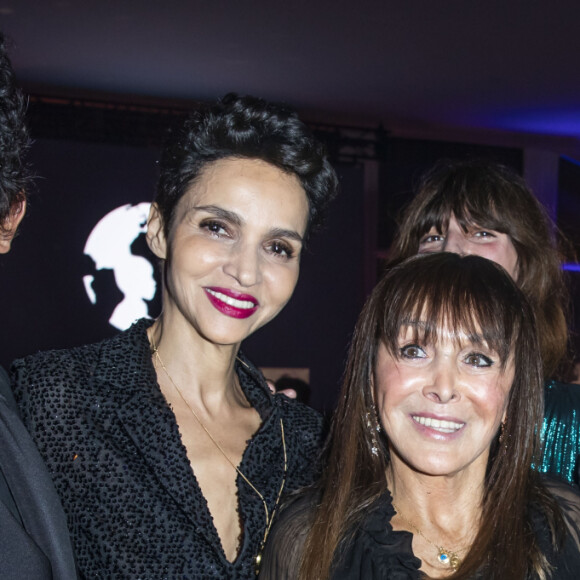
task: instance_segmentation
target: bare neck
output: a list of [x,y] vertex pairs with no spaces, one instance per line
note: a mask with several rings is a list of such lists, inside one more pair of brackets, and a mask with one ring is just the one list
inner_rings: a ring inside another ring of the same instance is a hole
[[235,371],[235,362],[239,345],[215,345],[203,339],[189,324],[173,324],[161,315],[148,330],[149,341],[157,348],[158,357],[153,360],[159,377],[166,376],[160,382],[164,383],[168,381],[181,391],[188,400],[206,409],[210,414],[217,413],[224,407],[246,407],[248,403],[239,385]]
[[472,539],[480,521],[485,472],[479,464],[470,466],[458,473],[450,475],[429,475],[415,471],[393,453],[391,462],[387,470],[387,480],[397,512],[427,533],[431,531],[434,535],[438,531],[446,536]]

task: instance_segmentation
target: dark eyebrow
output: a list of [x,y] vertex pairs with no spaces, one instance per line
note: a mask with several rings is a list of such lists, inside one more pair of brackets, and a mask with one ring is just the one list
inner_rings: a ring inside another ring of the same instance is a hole
[[296,241],[303,244],[303,237],[299,235],[296,231],[279,228],[275,228],[269,231],[270,237],[277,237],[288,238]]
[[[188,208],[187,212],[198,211],[206,212],[214,215],[217,217],[239,226],[243,225],[243,222],[238,214],[227,210],[218,206],[212,205],[208,205],[206,206],[193,206]],[[269,237],[279,237],[291,239],[302,244],[303,242],[303,237],[295,231],[281,228],[274,228],[268,232]]]
[[225,220],[236,225],[242,225],[242,221],[238,215],[234,212],[229,211],[222,208],[218,206],[212,205],[205,206],[193,206],[187,209],[187,213],[195,211],[202,211],[213,214],[217,217]]

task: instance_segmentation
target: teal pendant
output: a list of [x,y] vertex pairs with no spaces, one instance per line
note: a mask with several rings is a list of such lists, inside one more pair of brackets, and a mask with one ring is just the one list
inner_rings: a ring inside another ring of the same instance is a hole
[[456,553],[439,547],[438,561],[442,564],[450,566],[453,570],[457,570],[461,564],[461,560]]

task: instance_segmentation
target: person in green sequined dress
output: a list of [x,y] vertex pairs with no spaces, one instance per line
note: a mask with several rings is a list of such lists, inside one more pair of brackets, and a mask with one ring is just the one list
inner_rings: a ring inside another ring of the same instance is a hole
[[515,280],[534,308],[540,339],[545,380],[545,411],[542,429],[543,455],[537,468],[541,472],[558,476],[569,482],[578,482],[578,461],[580,454],[580,387],[557,380],[567,353],[568,337],[567,314],[568,294],[561,267],[562,257],[554,236],[555,227],[523,179],[511,169],[490,161],[441,161],[422,177],[414,199],[403,214],[399,232],[392,246],[391,259],[401,259],[417,254],[443,251],[484,256],[502,265]]

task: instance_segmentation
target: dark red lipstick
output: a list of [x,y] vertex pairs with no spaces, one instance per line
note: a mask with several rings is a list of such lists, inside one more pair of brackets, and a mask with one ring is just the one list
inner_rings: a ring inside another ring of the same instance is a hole
[[257,299],[250,295],[237,292],[229,289],[218,287],[205,287],[204,289],[212,305],[223,314],[235,318],[242,319],[250,317],[257,309],[259,305]]

